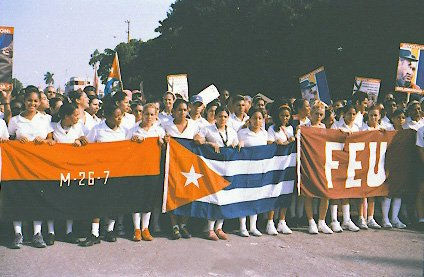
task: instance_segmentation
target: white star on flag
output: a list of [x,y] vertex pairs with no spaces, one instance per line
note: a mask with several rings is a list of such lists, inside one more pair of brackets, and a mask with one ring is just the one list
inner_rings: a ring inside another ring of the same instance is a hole
[[198,179],[202,177],[204,175],[196,173],[193,164],[189,172],[181,172],[181,174],[182,174],[187,178],[185,183],[184,187],[188,186],[191,182],[192,183],[199,188]]

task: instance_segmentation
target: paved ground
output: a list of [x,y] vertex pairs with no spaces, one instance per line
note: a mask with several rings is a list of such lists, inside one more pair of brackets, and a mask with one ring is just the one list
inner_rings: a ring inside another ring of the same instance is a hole
[[346,232],[330,235],[308,235],[305,229],[299,229],[291,235],[285,235],[242,238],[233,234],[228,241],[213,242],[197,237],[187,240],[172,241],[165,237],[158,237],[152,242],[135,242],[122,238],[115,243],[104,242],[88,249],[60,242],[45,249],[35,249],[28,245],[19,250],[8,250],[4,236],[0,248],[0,276],[207,276],[423,276],[424,260],[424,234],[409,230],[370,230],[357,233]]

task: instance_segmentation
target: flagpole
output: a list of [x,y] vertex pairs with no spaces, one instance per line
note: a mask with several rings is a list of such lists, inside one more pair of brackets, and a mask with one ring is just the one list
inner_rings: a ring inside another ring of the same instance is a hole
[[121,86],[121,91],[125,90],[123,89],[123,85],[120,69],[120,65],[118,56],[117,52],[115,52],[116,58],[118,62],[117,65],[118,65],[119,79]]

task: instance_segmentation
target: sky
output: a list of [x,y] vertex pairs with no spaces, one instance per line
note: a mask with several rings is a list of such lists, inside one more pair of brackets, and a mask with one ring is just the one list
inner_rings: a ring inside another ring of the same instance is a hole
[[0,0],[0,26],[10,26],[15,27],[14,36],[14,48],[13,77],[21,81],[25,86],[30,84],[44,88],[45,84],[43,78],[47,71],[54,73],[55,87],[59,86],[63,89],[70,77],[79,77],[93,79],[94,71],[88,64],[91,55],[96,48],[102,51],[106,48],[113,48],[121,42],[127,42],[127,27],[126,20],[130,21],[130,32],[131,38],[138,39],[145,41],[160,35],[154,31],[159,25],[159,21],[165,19],[170,9],[170,5],[176,0],[89,0]]

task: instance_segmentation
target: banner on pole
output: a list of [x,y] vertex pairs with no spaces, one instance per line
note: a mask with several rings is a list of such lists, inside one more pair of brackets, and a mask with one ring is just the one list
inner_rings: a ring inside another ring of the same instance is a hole
[[13,57],[13,43],[14,27],[0,26],[0,90],[12,90],[12,79]]
[[331,98],[325,72],[324,67],[321,67],[307,74],[300,77],[299,82],[302,98],[310,102],[310,101],[315,99],[320,100],[327,104],[327,105],[331,105]]
[[378,98],[381,81],[380,79],[367,78],[359,77],[355,77],[355,80],[353,90],[353,94],[357,91],[361,91],[367,93],[368,95],[369,106],[370,106],[376,103]]
[[180,94],[183,98],[183,99],[187,101],[189,100],[189,96],[188,83],[187,74],[179,74],[175,75],[168,75],[167,77],[167,81],[168,91],[172,92],[175,96],[175,94]]
[[395,90],[400,92],[415,93],[424,94],[424,45],[413,44],[409,43],[401,43],[399,53],[396,79]]

